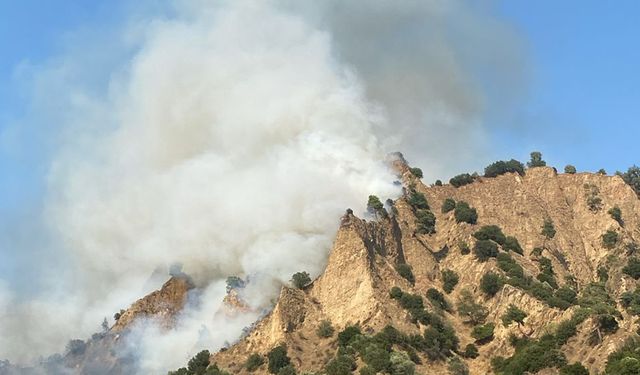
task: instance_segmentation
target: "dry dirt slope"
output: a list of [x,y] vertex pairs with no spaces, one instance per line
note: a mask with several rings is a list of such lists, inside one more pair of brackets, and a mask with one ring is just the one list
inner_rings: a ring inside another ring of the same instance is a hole
[[[265,354],[280,343],[286,344],[292,363],[299,373],[321,371],[338,349],[337,337],[319,338],[315,333],[320,321],[330,320],[338,332],[350,325],[359,325],[363,332],[375,333],[390,324],[406,334],[421,334],[425,327],[412,321],[410,316],[389,294],[391,287],[398,286],[404,291],[424,296],[428,288],[442,289],[441,270],[451,269],[459,275],[459,284],[446,298],[454,307],[462,289],[468,289],[489,311],[487,321],[495,323],[494,340],[479,347],[480,356],[475,359],[464,359],[472,374],[491,373],[490,359],[495,356],[511,356],[514,351],[507,338],[512,335],[536,338],[551,330],[559,322],[570,318],[577,307],[562,310],[553,308],[519,288],[506,285],[492,298],[479,291],[481,277],[490,270],[502,274],[494,259],[481,263],[471,254],[463,255],[457,245],[463,240],[473,247],[475,240],[472,234],[484,225],[499,225],[505,234],[516,237],[525,251],[523,256],[511,252],[512,257],[534,278],[539,272],[539,256],[550,259],[558,283],[563,286],[568,275],[575,277],[578,291],[598,279],[598,267],[608,269],[607,289],[616,301],[623,291],[634,289],[636,282],[619,271],[626,263],[625,244],[640,241],[640,202],[632,189],[619,178],[592,174],[558,175],[551,167],[532,168],[523,176],[508,174],[493,178],[481,178],[472,184],[456,188],[449,185],[427,187],[412,177],[405,166],[400,166],[406,184],[415,186],[416,191],[424,194],[437,218],[436,234],[416,234],[416,218],[405,197],[395,201],[396,215],[368,222],[349,214],[344,216],[325,273],[303,290],[284,288],[274,310],[259,323],[250,335],[229,349],[212,356],[211,361],[232,373],[249,373],[242,367],[251,353]],[[588,318],[578,326],[578,333],[561,348],[569,362],[581,361],[593,374],[603,370],[608,355],[623,343],[637,328],[636,320],[617,305],[623,315],[617,319],[620,327],[616,333],[602,336],[599,342],[593,342],[594,318]],[[468,202],[478,213],[477,224],[457,223],[452,212],[442,214],[441,205],[445,198]],[[470,335],[472,329],[454,310],[440,313],[454,327],[462,348],[475,340]],[[506,327],[499,319],[511,303],[528,313],[523,326],[514,323]],[[422,363],[416,367],[416,374],[441,374],[447,372],[445,361],[433,361],[419,353]],[[415,280],[414,286],[398,275],[393,266],[403,261],[412,267]],[[608,229],[619,233],[618,245],[610,250],[603,246],[602,236]],[[540,233],[545,219],[552,219],[557,233],[551,240]],[[595,188],[602,206],[596,211],[589,209],[587,198]],[[617,205],[623,213],[624,227],[615,221],[606,211]],[[535,247],[544,247],[542,254],[530,254]],[[253,373],[266,373],[268,366],[264,365]],[[438,311],[425,300],[428,311]],[[558,373],[555,369],[542,372]]]

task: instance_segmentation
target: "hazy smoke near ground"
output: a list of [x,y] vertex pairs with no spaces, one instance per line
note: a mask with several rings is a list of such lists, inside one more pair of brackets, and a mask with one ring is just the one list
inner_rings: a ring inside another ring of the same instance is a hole
[[[246,292],[254,306],[266,305],[295,271],[306,270],[314,276],[321,272],[341,215],[348,206],[362,213],[368,194],[394,198],[399,193],[382,161],[387,152],[406,149],[415,154],[422,146],[440,152],[474,153],[484,131],[480,125],[483,102],[462,59],[472,51],[459,43],[483,43],[503,54],[500,24],[458,2],[431,1],[393,3],[385,1],[317,2],[273,1],[178,2],[170,16],[144,17],[118,35],[135,47],[130,60],[124,60],[100,95],[59,87],[51,95],[68,95],[73,106],[54,109],[65,122],[61,146],[51,165],[50,186],[45,216],[62,243],[68,265],[42,296],[26,301],[13,301],[11,290],[0,289],[1,326],[0,357],[21,361],[60,350],[70,337],[87,337],[103,318],[125,307],[149,289],[148,280],[153,271],[178,263],[204,287],[205,303],[187,311],[176,330],[164,335],[150,328],[143,331],[138,347],[143,373],[159,373],[184,363],[202,338],[199,333],[204,326],[210,335],[205,344],[213,350],[236,338],[253,317],[240,318],[230,324],[213,318],[224,292],[224,277],[231,275],[253,276]],[[428,175],[442,165],[422,165]]]

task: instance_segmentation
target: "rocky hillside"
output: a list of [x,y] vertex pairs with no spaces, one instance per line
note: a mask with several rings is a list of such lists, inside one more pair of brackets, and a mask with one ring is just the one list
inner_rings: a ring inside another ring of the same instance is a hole
[[[640,232],[640,199],[621,177],[587,173],[559,174],[550,167],[529,168],[524,173],[506,173],[492,178],[476,177],[465,186],[426,186],[416,177],[403,161],[395,163],[406,189],[403,197],[382,207],[372,204],[373,217],[365,221],[349,212],[344,216],[324,274],[302,289],[284,287],[273,311],[263,319],[247,337],[226,350],[211,355],[210,362],[232,374],[299,373],[402,373],[412,366],[418,374],[549,373],[603,373],[609,356],[637,334],[638,323],[633,314],[635,291],[638,270],[632,268]],[[273,365],[284,348],[280,368]]]

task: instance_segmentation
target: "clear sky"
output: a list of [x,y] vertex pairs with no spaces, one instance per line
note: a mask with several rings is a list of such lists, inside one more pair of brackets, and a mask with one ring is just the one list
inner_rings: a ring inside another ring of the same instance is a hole
[[[531,150],[541,150],[550,164],[561,168],[568,163],[576,165],[578,169],[594,171],[604,167],[610,173],[640,162],[636,148],[640,133],[640,27],[637,21],[640,10],[640,2],[632,0],[603,1],[597,0],[504,0],[495,8],[496,16],[510,21],[524,43],[529,65],[529,84],[525,98],[509,111],[510,115],[487,119],[495,122],[490,134],[497,157],[525,159]],[[11,139],[16,135],[7,129],[29,111],[17,74],[23,64],[39,64],[58,52],[68,32],[93,25],[104,25],[119,18],[124,1],[102,0],[61,0],[57,1],[29,0],[0,0],[0,223],[18,207],[25,216],[29,210],[37,209],[42,199],[43,185],[47,167],[47,141],[36,137],[18,143],[17,149]]]

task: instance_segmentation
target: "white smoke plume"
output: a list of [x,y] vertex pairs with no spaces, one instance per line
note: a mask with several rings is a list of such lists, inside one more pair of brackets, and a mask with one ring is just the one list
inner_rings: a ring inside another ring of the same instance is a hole
[[[45,217],[64,250],[65,267],[49,277],[51,287],[31,299],[19,300],[8,288],[0,289],[0,357],[20,362],[61,350],[69,338],[88,337],[102,320],[160,284],[148,282],[153,272],[179,262],[204,290],[205,302],[185,312],[177,329],[164,335],[152,327],[142,331],[138,349],[142,373],[160,373],[184,364],[199,343],[203,326],[211,333],[206,344],[211,351],[234,339],[256,316],[241,317],[231,322],[212,318],[224,294],[224,278],[230,275],[253,276],[247,292],[254,306],[265,306],[295,271],[305,270],[316,276],[322,271],[341,215],[348,206],[362,213],[369,193],[385,198],[399,194],[382,160],[387,152],[405,148],[417,156],[420,147],[433,147],[435,152],[476,153],[482,136],[483,100],[460,58],[472,56],[465,43],[495,43],[495,54],[512,52],[502,36],[502,24],[459,2],[422,1],[392,2],[385,1],[317,2],[240,0],[177,2],[169,16],[143,17],[117,34],[134,53],[115,70],[101,93],[77,90],[57,80],[49,95],[66,97],[63,107],[50,109],[63,124],[60,147],[51,164]],[[423,165],[430,175],[442,165]],[[422,161],[436,154],[422,153]],[[76,54],[64,57],[73,62]]]

